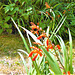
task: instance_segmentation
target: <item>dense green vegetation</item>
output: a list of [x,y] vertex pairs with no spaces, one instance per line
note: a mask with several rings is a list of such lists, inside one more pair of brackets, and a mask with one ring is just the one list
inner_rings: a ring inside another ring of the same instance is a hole
[[[16,0],[4,0],[0,2],[0,33],[5,32],[11,33],[15,33],[17,32],[14,26],[13,26],[10,18],[12,17],[16,22],[17,24],[22,26],[28,29],[30,29],[30,22],[34,22],[36,25],[38,21],[39,22],[39,26],[43,28],[41,29],[46,29],[48,25],[49,26],[50,26],[51,31],[53,31],[53,30],[56,26],[62,17],[63,15],[67,16],[67,17],[61,29],[60,28],[60,32],[57,33],[65,38],[66,36],[67,38],[68,31],[67,33],[67,28],[71,28],[70,29],[72,33],[72,36],[75,36],[74,33],[75,35],[75,24],[74,19],[75,21],[75,14],[74,16],[75,12],[74,10],[75,8],[75,4],[72,0],[72,2],[68,1],[62,1],[56,0],[58,1],[53,0],[49,1],[51,0],[36,0],[38,1],[32,0],[18,0],[20,1]],[[46,9],[45,2],[47,2],[50,7],[52,11],[49,11],[49,9]],[[47,12],[49,12],[50,15],[49,16]],[[65,36],[65,37],[62,35],[63,33]]]

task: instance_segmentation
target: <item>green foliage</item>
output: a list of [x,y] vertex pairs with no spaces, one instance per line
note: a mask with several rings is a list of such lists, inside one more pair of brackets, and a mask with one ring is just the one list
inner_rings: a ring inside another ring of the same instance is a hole
[[7,16],[4,12],[3,8],[4,4],[1,3],[0,11],[1,9],[0,16],[0,33],[5,32],[11,33],[12,31],[11,27],[12,29],[12,25],[7,22],[10,20],[10,16]]
[[[58,0],[57,1],[55,0],[50,0],[52,1],[48,0],[36,0],[38,1],[34,0],[30,1],[32,0],[12,0],[14,1],[10,0],[7,0],[7,2],[4,0],[2,2],[2,4],[0,1],[1,5],[0,10],[1,10],[1,14],[0,18],[3,19],[0,21],[2,21],[1,25],[2,23],[6,24],[6,22],[9,26],[9,28],[7,28],[11,30],[9,30],[8,31],[6,27],[3,31],[6,30],[9,32],[11,33],[13,28],[12,28],[11,24],[12,25],[10,18],[11,17],[13,17],[15,21],[18,25],[22,26],[28,29],[30,29],[29,26],[30,26],[30,22],[34,22],[36,25],[38,21],[39,22],[39,26],[46,30],[47,27],[50,26],[50,30],[51,30],[50,34],[51,34],[53,30],[59,22],[61,17],[64,15],[68,16],[67,17],[67,20],[66,18],[65,22],[60,30],[60,32],[58,32],[59,35],[64,37],[64,38],[66,37],[69,36],[65,34],[69,34],[68,33],[67,30],[68,30],[67,28],[68,26],[71,31],[73,36],[75,36],[74,33],[75,35],[75,29],[74,31],[75,26],[74,22],[75,18],[74,12],[75,13],[74,9],[75,7],[75,3],[73,2],[71,2],[71,3]],[[49,9],[46,9],[45,2],[47,2],[50,7]],[[65,35],[66,36],[65,37],[62,35],[63,32]],[[50,15],[47,15],[49,14],[45,12],[49,12]]]

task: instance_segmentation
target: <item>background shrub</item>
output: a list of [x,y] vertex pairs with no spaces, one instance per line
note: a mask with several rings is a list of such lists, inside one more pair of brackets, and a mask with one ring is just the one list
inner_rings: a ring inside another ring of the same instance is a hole
[[[64,38],[67,37],[66,33],[67,34],[68,34],[67,29],[67,27],[69,27],[72,33],[72,36],[75,36],[74,33],[75,35],[75,24],[74,19],[75,21],[75,14],[74,16],[75,10],[74,12],[75,7],[75,3],[74,2],[58,0],[57,1],[53,0],[49,1],[51,0],[36,0],[38,1],[34,0],[4,0],[0,2],[1,5],[0,8],[1,11],[0,12],[1,13],[0,16],[0,29],[1,27],[0,32],[1,34],[3,31],[7,31],[9,33],[16,33],[16,31],[15,27],[12,26],[12,21],[11,23],[10,17],[14,17],[13,18],[17,24],[22,26],[28,29],[30,29],[29,26],[30,26],[30,22],[34,22],[36,25],[39,21],[39,26],[43,28],[41,29],[45,29],[44,30],[48,27],[46,26],[50,26],[50,30],[53,31],[53,30],[56,26],[64,14],[65,16],[66,14],[67,18],[65,22],[58,33],[60,35],[64,37]],[[50,9],[46,9],[45,3],[46,1],[51,8],[54,13],[54,15],[51,11],[50,13]],[[49,16],[47,12],[46,14],[46,11],[49,12],[50,15]],[[61,34],[65,34],[65,37],[63,35]],[[53,18],[54,20],[51,19]]]

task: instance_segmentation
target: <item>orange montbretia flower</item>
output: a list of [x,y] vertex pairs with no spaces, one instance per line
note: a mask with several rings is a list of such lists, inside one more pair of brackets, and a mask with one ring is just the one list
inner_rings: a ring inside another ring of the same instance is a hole
[[47,48],[48,49],[53,49],[53,46],[52,45],[48,45]]
[[50,15],[49,12],[46,11],[46,14]]
[[48,38],[46,42],[47,46],[49,45],[49,41]]
[[36,32],[39,36],[39,31],[42,31],[42,27],[41,29],[39,26],[36,26],[39,25],[39,23],[37,23],[37,25],[35,25],[33,22],[30,22],[31,26],[29,27],[31,28],[33,33],[36,34]]
[[70,75],[70,71],[66,72],[69,74],[67,75]]
[[58,19],[60,16],[61,15],[57,15]]
[[66,12],[66,10],[64,10],[63,14],[67,13]]
[[31,48],[36,49],[34,50],[43,51],[35,46],[33,46],[29,48]]
[[41,57],[42,55],[42,53],[41,52],[37,50],[34,50],[29,53],[29,57],[30,57],[34,54],[32,53],[38,53]]
[[33,44],[40,45],[41,47],[41,44],[36,42],[33,42]]
[[[46,42],[47,46],[49,45],[49,41],[48,38]],[[46,50],[49,51],[48,47]]]
[[42,37],[46,37],[46,33],[42,33],[38,38],[37,36],[37,39],[41,39]]
[[56,46],[59,50],[60,53],[61,49],[60,51],[60,45],[56,45]]
[[[70,75],[70,71],[68,71],[67,74]],[[64,71],[63,74],[66,74]]]
[[46,8],[46,9],[49,8],[50,8],[50,7],[47,2],[45,2]]
[[63,74],[66,74],[64,71]]
[[67,10],[70,11],[70,9]]
[[32,57],[33,53],[37,53],[36,54],[33,58],[32,61],[34,61],[38,55],[38,53],[41,57],[42,55],[42,53],[41,52],[37,50],[34,50],[29,53],[29,57]]
[[29,27],[33,29],[31,30],[38,29],[40,28],[37,26],[32,25],[32,26]]
[[48,49],[53,49],[53,46],[52,45],[48,45],[46,49],[48,51],[50,50]]
[[57,48],[60,49],[60,45],[56,45]]
[[36,24],[39,25],[39,22]]
[[33,22],[30,22],[31,25],[36,26]]

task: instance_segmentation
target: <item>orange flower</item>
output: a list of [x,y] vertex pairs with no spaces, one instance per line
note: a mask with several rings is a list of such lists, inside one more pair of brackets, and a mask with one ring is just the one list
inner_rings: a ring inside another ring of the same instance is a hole
[[[70,71],[68,71],[67,74],[70,75]],[[63,74],[66,74],[64,71]]]
[[57,48],[60,49],[60,45],[56,45]]
[[54,18],[52,17],[51,16],[52,20],[52,22]]
[[66,74],[64,71],[63,74]]
[[60,16],[61,15],[57,15],[58,19]]
[[31,25],[36,26],[33,22],[30,22]]
[[36,53],[36,54],[32,59],[32,61],[36,61],[35,60],[39,53],[40,56],[42,56],[42,53],[41,52],[37,50],[34,50],[29,53],[29,57],[30,57],[34,54],[32,53]]
[[67,10],[70,11],[70,9]]
[[36,44],[41,46],[41,44],[36,42],[33,42],[33,44]]
[[53,49],[53,46],[52,45],[48,45],[47,48],[48,49]]
[[38,54],[36,54],[32,59],[32,61],[35,61],[36,57],[37,59]]
[[35,49],[39,51],[43,51],[35,46],[31,46],[33,47],[29,47]]
[[49,51],[48,47],[46,50],[49,52]]
[[46,43],[48,47],[49,42],[48,38],[46,42]]
[[48,61],[45,61],[45,63],[48,63]]
[[66,10],[64,10],[63,14],[65,14]]
[[69,74],[67,75],[70,75],[70,71],[66,72]]
[[33,29],[31,30],[37,29],[37,26],[32,25],[32,26],[29,27]]
[[37,50],[34,50],[29,53],[29,57],[30,57],[34,54],[32,53],[38,53],[41,57],[42,55],[42,53],[41,52]]
[[42,37],[46,37],[46,33],[42,33],[38,38],[37,36],[37,39],[41,39]]
[[49,12],[46,11],[46,14],[50,15]]
[[48,49],[53,49],[53,46],[52,45],[48,45],[46,49],[48,51],[50,50]]
[[41,39],[43,37],[41,36],[40,36],[36,39]]
[[34,54],[32,53],[38,53],[38,50],[34,50],[29,53],[29,57],[30,57]]
[[36,24],[39,25],[39,23]]
[[49,8],[50,8],[50,7],[47,2],[45,2],[46,8],[46,9]]

